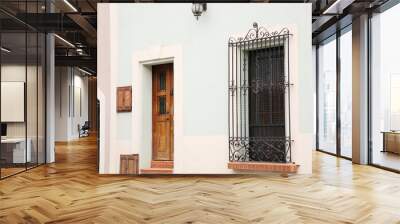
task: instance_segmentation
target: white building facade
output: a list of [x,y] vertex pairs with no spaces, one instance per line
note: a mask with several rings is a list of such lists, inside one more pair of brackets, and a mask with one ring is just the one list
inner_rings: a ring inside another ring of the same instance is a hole
[[[228,163],[280,163],[294,164],[298,167],[297,173],[312,173],[312,151],[315,146],[315,84],[312,70],[311,27],[311,4],[264,4],[260,3],[238,4],[207,4],[207,10],[196,20],[192,13],[192,4],[144,4],[99,4],[98,13],[98,98],[100,102],[100,160],[99,169],[101,174],[117,174],[120,168],[120,154],[139,154],[139,169],[151,168],[153,160],[172,161],[174,174],[226,174],[242,172],[228,167]],[[132,86],[132,112],[117,113],[117,87]],[[264,74],[278,74],[275,78],[259,78]],[[269,152],[258,156],[262,148]],[[275,145],[276,138],[285,140]],[[260,129],[267,122],[270,128]],[[258,141],[264,136],[271,136],[265,140]],[[276,116],[271,114],[279,112]]]

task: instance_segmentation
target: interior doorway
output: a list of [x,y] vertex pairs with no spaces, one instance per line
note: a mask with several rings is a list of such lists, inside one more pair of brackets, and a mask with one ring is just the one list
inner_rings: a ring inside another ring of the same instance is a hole
[[68,66],[55,66],[55,134],[55,163],[74,166],[81,165],[97,171],[98,163],[98,153],[97,134],[98,130],[97,113],[97,80],[96,75],[88,72],[80,67]]

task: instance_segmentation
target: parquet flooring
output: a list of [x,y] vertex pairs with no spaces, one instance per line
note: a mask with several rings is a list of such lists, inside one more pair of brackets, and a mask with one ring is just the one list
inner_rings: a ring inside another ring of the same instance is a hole
[[1,173],[2,177],[6,177],[20,172],[25,171],[25,167],[21,168],[17,167],[19,168],[13,168],[15,167],[9,168],[10,167],[6,168],[5,167],[1,168]]
[[285,178],[277,174],[222,176],[176,176],[140,177],[100,176],[96,174],[96,144],[93,137],[66,144],[57,144],[56,163],[40,167],[4,180],[0,181],[0,223],[374,223],[400,223],[400,175],[368,166],[352,165],[350,161],[315,152],[313,156],[314,173],[310,175],[291,175]]

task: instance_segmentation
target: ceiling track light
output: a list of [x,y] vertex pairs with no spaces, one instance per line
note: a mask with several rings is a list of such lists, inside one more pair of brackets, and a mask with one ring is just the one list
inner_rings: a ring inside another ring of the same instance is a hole
[[80,72],[81,70],[81,72],[90,76],[93,76],[93,74],[79,67],[77,67]]
[[0,48],[1,50],[2,51],[8,53],[12,52],[11,51],[10,49],[3,47]]
[[67,0],[63,0],[65,4],[69,6],[74,12],[78,12],[78,10]]
[[79,55],[82,55],[83,53],[83,49],[79,48],[77,48],[76,51]]
[[76,46],[62,37],[56,34],[53,35],[58,38],[60,40],[69,46],[73,48],[76,48]]

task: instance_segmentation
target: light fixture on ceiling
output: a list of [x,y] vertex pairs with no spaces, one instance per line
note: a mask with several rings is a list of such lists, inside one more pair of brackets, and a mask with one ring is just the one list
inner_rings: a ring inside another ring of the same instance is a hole
[[4,47],[1,47],[1,49],[0,47],[1,51],[8,53],[12,52],[11,51],[11,50]]
[[93,74],[79,67],[78,66],[78,70],[85,74],[86,74],[90,76],[94,75]]
[[85,47],[83,43],[79,42],[75,42],[75,46],[79,48],[81,48]]
[[73,48],[75,48],[75,45],[68,41],[62,37],[56,34],[53,35],[63,42],[69,46]]
[[193,3],[192,6],[192,11],[193,15],[197,18],[195,19],[198,20],[198,17],[202,15],[202,13],[206,11],[207,10],[207,6],[206,3]]
[[74,12],[78,12],[78,11],[68,0],[64,0],[64,3],[70,7]]
[[344,9],[353,3],[356,0],[337,0],[334,2],[326,9],[324,11],[322,14],[326,15],[329,14],[342,14]]
[[78,55],[82,55],[83,53],[83,49],[79,48],[77,48],[76,51]]

